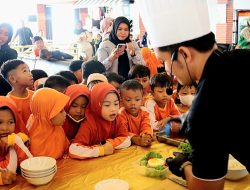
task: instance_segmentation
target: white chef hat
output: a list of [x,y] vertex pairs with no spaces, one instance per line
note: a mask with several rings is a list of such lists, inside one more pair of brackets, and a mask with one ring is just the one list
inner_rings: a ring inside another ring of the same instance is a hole
[[139,8],[143,23],[148,34],[150,42],[152,47],[161,47],[171,45],[190,40],[203,36],[211,32],[210,28],[208,11],[207,2],[206,0],[137,0]]

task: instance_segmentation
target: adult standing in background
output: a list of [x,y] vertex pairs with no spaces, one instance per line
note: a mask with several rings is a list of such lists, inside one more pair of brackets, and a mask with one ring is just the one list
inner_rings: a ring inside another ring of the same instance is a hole
[[[12,26],[6,23],[2,23],[1,25],[0,23],[0,67],[5,62],[12,59],[16,59],[17,57],[17,52],[8,45],[13,35],[13,30]],[[4,95],[5,96],[10,90],[11,92],[11,87],[7,81],[0,75],[0,95]]]
[[[227,174],[229,153],[247,168],[250,173],[250,156],[248,151],[249,147],[248,139],[250,132],[248,121],[249,113],[240,111],[242,108],[242,104],[233,102],[242,98],[242,94],[232,92],[228,93],[228,89],[236,86],[235,90],[242,89],[249,85],[249,69],[250,51],[242,49],[238,50],[222,52],[218,51],[215,36],[211,31],[210,27],[207,1],[203,0],[190,0],[186,1],[180,0],[139,0],[142,20],[149,35],[152,47],[156,48],[158,56],[166,61],[166,67],[178,80],[183,85],[190,85],[195,84],[198,80],[197,92],[189,111],[183,126],[192,147],[192,157],[188,158],[185,154],[181,153],[172,158],[168,158],[166,161],[170,171],[177,176],[181,176],[187,180],[188,190],[223,190],[224,184],[224,178]],[[244,107],[250,107],[250,101],[244,102]],[[167,93],[171,95],[172,87],[168,86]],[[174,127],[175,122],[171,122],[171,127]],[[223,109],[215,109],[218,106]],[[232,80],[232,78],[241,80]]]
[[130,25],[129,20],[125,17],[117,17],[114,22],[112,30],[109,36],[109,39],[101,43],[97,52],[98,61],[102,62],[108,72],[109,71],[115,72],[122,76],[126,79],[128,78],[128,74],[130,70],[134,65],[139,64],[145,65],[145,63],[141,55],[140,50],[140,49],[135,41],[131,42],[129,38],[130,32]]
[[33,34],[32,33],[30,28],[26,27],[23,20],[21,22],[21,26],[17,31],[12,41],[14,42],[14,41],[18,35],[19,38],[19,45],[25,46],[26,45],[32,45]]
[[103,19],[100,24],[100,29],[102,33],[102,41],[104,41],[110,38],[109,37],[109,36],[112,30],[113,20],[111,17],[107,17]]
[[86,30],[82,28],[82,23],[80,20],[76,22],[74,32],[75,35],[79,35],[84,32],[86,31]]

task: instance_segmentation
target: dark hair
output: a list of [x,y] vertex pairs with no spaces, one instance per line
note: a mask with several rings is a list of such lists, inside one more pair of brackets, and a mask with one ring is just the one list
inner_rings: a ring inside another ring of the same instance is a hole
[[170,85],[171,81],[171,77],[166,73],[162,73],[164,72],[156,74],[151,78],[150,82],[150,86],[152,91],[153,91],[155,87],[168,87],[166,86]]
[[212,49],[215,43],[216,43],[215,36],[213,32],[211,32],[201,37],[191,40],[183,42],[180,43],[167,46],[159,47],[159,51],[166,52],[164,51],[172,52],[177,51],[180,46],[191,47],[195,49],[200,52],[206,52]]
[[141,90],[143,93],[143,86],[138,81],[134,79],[129,79],[131,80],[128,80],[121,84],[123,85],[120,86],[120,90],[122,91],[122,89],[131,90]]
[[106,70],[104,66],[101,62],[94,60],[92,60],[87,62],[83,64],[82,63],[82,67],[83,79],[87,80],[87,78],[88,78],[90,74],[97,73],[98,73],[102,74],[106,72]]
[[116,83],[122,84],[125,80],[125,78],[117,73],[113,72],[108,72],[104,74],[107,78],[109,83],[113,81],[114,82],[118,82]]
[[3,63],[1,67],[1,72],[2,76],[6,79],[4,80],[8,80],[8,76],[9,72],[17,68],[19,65],[24,64],[26,63],[21,60],[17,59],[12,59],[14,60],[9,60]]
[[81,60],[75,60],[71,62],[69,66],[69,70],[73,72],[74,72],[81,69],[83,61]]
[[43,41],[42,37],[38,36],[34,36],[33,39],[33,43],[35,43],[35,42],[40,40]]
[[149,77],[150,79],[150,71],[148,67],[143,65],[136,65],[132,71],[131,70],[131,74],[129,74],[129,78],[132,79],[133,79],[137,77],[141,78],[145,77]]
[[0,106],[0,110],[10,110],[11,112],[11,109],[7,106],[2,106],[1,108]]
[[70,71],[61,71],[55,74],[57,75],[61,75],[62,76],[66,79],[71,83],[71,81],[74,81],[76,85],[77,83],[78,85],[78,80],[74,74]]
[[44,70],[38,69],[35,69],[31,70],[31,71],[33,78],[34,81],[39,80],[37,79],[48,77],[48,75]]
[[44,60],[48,59],[47,55],[49,52],[49,50],[45,49],[41,49],[40,51],[40,55],[39,53],[41,59],[46,59]]
[[70,86],[70,82],[62,76],[58,75],[52,75],[51,77],[50,75],[46,81],[45,80],[44,87],[46,87],[54,89],[55,87],[68,88],[66,87]]
[[6,43],[4,44],[8,44],[10,42],[13,35],[13,28],[10,24],[6,23],[1,23],[0,26],[0,28],[5,28],[3,27],[7,28],[8,32],[8,39]]

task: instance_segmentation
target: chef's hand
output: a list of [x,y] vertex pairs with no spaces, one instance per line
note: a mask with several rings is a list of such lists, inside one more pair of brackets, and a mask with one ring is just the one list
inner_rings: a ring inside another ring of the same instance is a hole
[[185,179],[184,172],[182,165],[186,162],[188,161],[188,156],[182,153],[175,153],[175,158],[171,157],[167,158],[166,160],[166,164],[169,168],[170,171],[177,176],[182,177]]

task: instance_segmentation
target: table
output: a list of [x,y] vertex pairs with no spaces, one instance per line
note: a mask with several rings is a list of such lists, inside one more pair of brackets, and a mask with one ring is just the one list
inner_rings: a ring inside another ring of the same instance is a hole
[[[139,173],[136,167],[140,159],[149,151],[153,151],[158,152],[164,156],[170,156],[178,148],[155,141],[150,148],[145,148],[137,146],[132,146],[126,149],[120,150],[116,150],[113,155],[102,157],[85,160],[63,159],[57,161],[58,170],[53,180],[47,185],[36,187],[31,185],[20,176],[17,177],[16,183],[5,187],[0,187],[0,189],[22,190],[39,189],[43,190],[47,189],[56,190],[68,189],[75,190],[94,190],[94,187],[97,182],[109,178],[116,178],[124,180],[128,182],[130,186],[130,190],[186,190],[186,188],[167,179],[161,179],[146,177]],[[250,175],[239,181],[235,182],[226,181],[224,190],[250,190]]]

